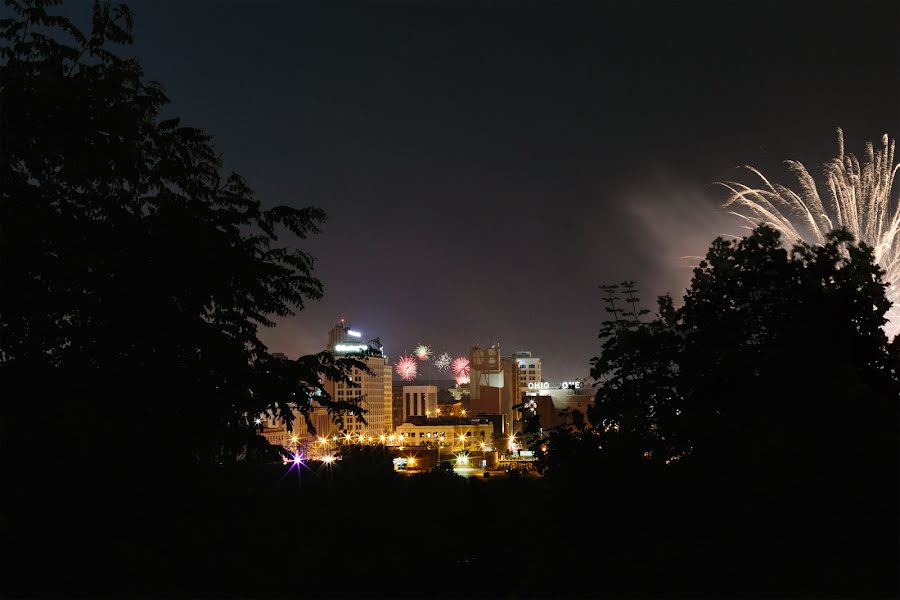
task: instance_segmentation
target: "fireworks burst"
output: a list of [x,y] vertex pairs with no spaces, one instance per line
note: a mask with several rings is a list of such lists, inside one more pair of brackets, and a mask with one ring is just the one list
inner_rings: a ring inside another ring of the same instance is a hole
[[469,383],[470,365],[469,359],[461,356],[452,361],[451,368],[456,378],[458,384]]
[[734,182],[721,183],[731,192],[724,206],[736,208],[732,213],[755,227],[761,220],[779,231],[787,244],[801,239],[814,244],[822,244],[832,229],[844,228],[874,249],[875,260],[886,272],[885,280],[891,284],[886,293],[894,305],[889,315],[891,322],[885,327],[890,336],[900,330],[900,204],[894,196],[894,179],[900,166],[894,163],[895,141],[883,135],[878,151],[869,141],[862,164],[854,154],[845,155],[843,132],[837,129],[839,155],[824,164],[823,173],[825,200],[821,196],[813,178],[799,161],[785,161],[785,165],[798,181],[797,191],[771,182],[754,167],[745,167],[762,181],[762,186],[754,187]]
[[407,355],[399,358],[395,368],[396,373],[405,381],[411,381],[415,379],[417,375],[417,363],[414,357]]
[[448,353],[444,352],[436,356],[432,364],[442,373],[446,373],[450,367],[452,358]]
[[425,361],[432,355],[432,351],[430,347],[424,344],[418,344],[415,350],[415,354],[419,360]]

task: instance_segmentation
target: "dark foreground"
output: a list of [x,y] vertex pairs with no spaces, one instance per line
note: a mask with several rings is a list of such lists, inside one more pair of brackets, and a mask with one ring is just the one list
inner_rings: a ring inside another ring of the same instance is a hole
[[467,479],[439,473],[399,477],[378,461],[346,461],[340,466],[289,471],[280,465],[246,465],[181,473],[178,488],[139,467],[100,476],[93,469],[61,471],[52,460],[33,467],[41,474],[6,490],[4,591],[16,595],[144,594],[149,595],[330,595],[445,596],[605,594],[881,595],[897,593],[896,486],[886,481],[880,498],[868,490],[847,490],[836,481],[830,493],[812,502],[800,475],[793,489],[751,489],[734,475],[662,477],[633,472],[628,477],[589,472],[577,481],[523,478]]

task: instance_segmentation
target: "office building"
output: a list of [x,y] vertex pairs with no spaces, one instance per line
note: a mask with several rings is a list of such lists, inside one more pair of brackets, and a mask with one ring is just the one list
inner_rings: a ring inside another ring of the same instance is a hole
[[533,356],[531,351],[518,351],[509,359],[516,363],[518,374],[518,386],[520,394],[533,391],[538,384],[542,383],[541,363],[541,359]]
[[[345,382],[325,381],[325,387],[334,400],[354,401],[358,400],[362,408],[366,410],[364,414],[365,423],[358,417],[351,415],[345,415],[343,428],[332,422],[324,409],[317,409],[314,421],[318,435],[330,436],[339,431],[360,435],[375,437],[393,430],[392,407],[392,372],[388,359],[383,353],[365,357],[363,361],[372,373],[368,373],[355,367],[349,375],[355,385],[354,387]],[[329,332],[328,350],[339,356],[343,354],[365,351],[369,346],[363,339],[362,333],[351,328],[349,323],[342,319]]]
[[406,423],[410,417],[428,417],[437,416],[438,412],[438,390],[437,386],[431,385],[425,385],[411,386],[403,385],[402,407],[403,423]]

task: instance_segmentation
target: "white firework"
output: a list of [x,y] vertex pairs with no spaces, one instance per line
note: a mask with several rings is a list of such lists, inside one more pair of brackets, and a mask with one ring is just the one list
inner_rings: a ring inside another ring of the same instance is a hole
[[733,214],[748,222],[751,229],[762,221],[780,231],[786,243],[793,243],[801,239],[814,244],[823,244],[828,233],[835,229],[844,228],[874,249],[875,260],[884,270],[888,298],[894,305],[888,316],[890,320],[885,329],[890,336],[900,330],[900,223],[900,204],[892,187],[900,165],[894,163],[895,140],[889,140],[887,133],[882,137],[881,148],[877,150],[868,142],[862,163],[852,154],[845,155],[843,132],[837,129],[839,155],[823,164],[824,201],[815,181],[803,164],[790,160],[784,163],[797,180],[797,191],[770,181],[758,170],[749,166],[745,167],[760,179],[762,186],[752,187],[736,182],[721,183],[731,192],[724,206],[736,208]]
[[452,358],[448,353],[444,352],[436,356],[433,362],[434,367],[440,372],[445,373],[449,370],[451,364]]

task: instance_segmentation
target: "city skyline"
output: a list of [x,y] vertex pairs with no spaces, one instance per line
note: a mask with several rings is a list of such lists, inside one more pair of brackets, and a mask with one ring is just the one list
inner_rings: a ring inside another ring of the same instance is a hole
[[[462,352],[472,345],[534,350],[547,360],[549,379],[583,378],[600,347],[597,333],[604,316],[599,285],[636,279],[645,307],[654,308],[656,295],[670,292],[678,303],[695,264],[680,257],[703,254],[715,235],[744,233],[721,206],[728,195],[712,183],[734,178],[736,166],[751,163],[772,175],[782,174],[782,159],[801,159],[812,170],[834,155],[835,129],[843,126],[849,151],[861,152],[864,143],[900,131],[900,86],[894,76],[900,65],[892,34],[898,8],[887,4],[779,4],[651,3],[647,4],[573,3],[409,4],[271,3],[266,10],[248,10],[240,3],[131,2],[135,18],[135,45],[129,51],[139,58],[149,78],[163,81],[175,114],[210,133],[227,167],[242,173],[265,205],[319,206],[329,215],[322,232],[298,244],[317,259],[314,273],[324,283],[324,298],[259,334],[271,350],[294,357],[320,350],[328,326],[343,316],[380,335],[390,357],[412,352],[421,340]],[[82,24],[89,12],[75,2],[60,9]],[[863,82],[879,82],[869,93]]]
[[4,597],[482,597],[487,598],[898,597],[900,479],[900,174],[895,141],[900,128],[900,2],[870,0],[258,0],[5,0],[0,27],[0,364]]

